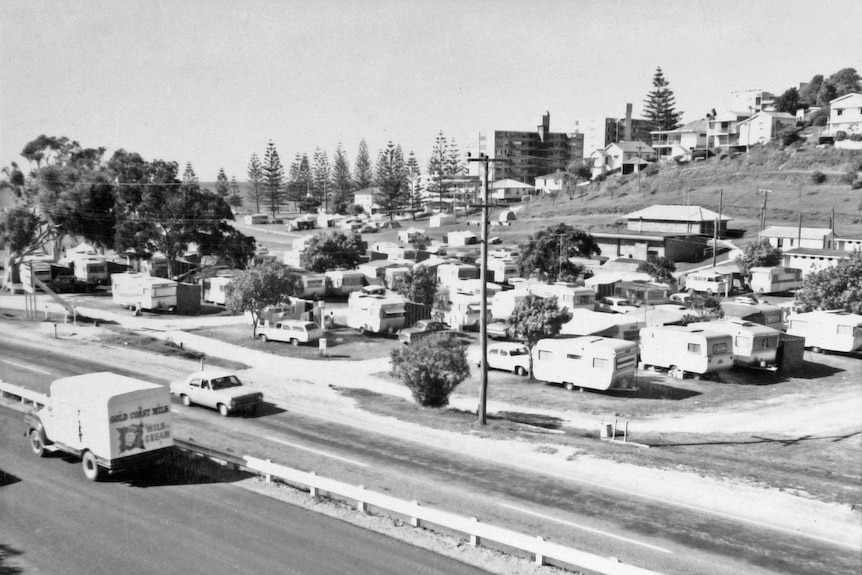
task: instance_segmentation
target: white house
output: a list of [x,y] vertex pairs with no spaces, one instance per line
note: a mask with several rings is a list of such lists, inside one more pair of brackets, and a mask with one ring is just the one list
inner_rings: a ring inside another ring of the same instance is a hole
[[591,170],[593,178],[609,172],[618,171],[625,174],[624,164],[628,161],[633,168],[629,171],[636,171],[636,167],[642,161],[651,162],[656,160],[656,152],[652,147],[641,141],[629,141],[625,142],[610,143],[606,148],[594,151],[590,156],[592,164]]
[[783,266],[795,268],[802,270],[803,278],[814,272],[820,271],[829,267],[833,267],[845,260],[850,256],[850,252],[842,250],[805,248],[804,247],[791,249],[782,253],[783,261]]
[[725,236],[727,228],[727,224],[732,218],[724,214],[720,215],[714,211],[694,205],[653,205],[625,216],[628,230],[638,232],[666,233],[708,235],[713,235],[715,228],[715,222],[720,219],[719,228],[719,236]]
[[721,148],[728,148],[739,144],[739,135],[738,126],[740,122],[750,117],[750,114],[741,112],[727,111],[716,115],[708,120],[707,133],[707,147],[711,149]]
[[862,93],[850,93],[830,101],[830,113],[825,132],[833,137],[840,131],[844,131],[847,135],[856,134],[862,134]]
[[801,248],[823,250],[830,250],[834,248],[834,234],[831,228],[813,228],[794,226],[771,226],[760,232],[759,237],[763,239],[767,239],[772,246],[783,250],[783,251],[796,248]]
[[704,119],[690,122],[674,130],[658,130],[650,132],[652,139],[651,146],[656,152],[660,160],[680,157],[691,154],[692,150],[705,148],[707,143],[708,122]]
[[535,182],[535,187],[536,191],[543,195],[551,193],[558,193],[563,190],[564,174],[561,170],[553,173],[542,176],[536,177]]
[[368,187],[355,192],[354,197],[354,204],[362,207],[366,214],[373,214],[373,208],[380,208],[377,205],[381,197],[381,193],[378,187]]
[[508,203],[519,202],[522,196],[531,194],[535,191],[534,187],[528,184],[511,179],[495,180],[490,186],[490,199],[493,201]]
[[796,120],[795,116],[788,113],[780,112],[761,111],[748,118],[738,123],[739,140],[739,145],[745,145],[747,150],[751,145],[758,144],[765,144],[776,138],[780,131],[788,127],[792,127],[796,125]]

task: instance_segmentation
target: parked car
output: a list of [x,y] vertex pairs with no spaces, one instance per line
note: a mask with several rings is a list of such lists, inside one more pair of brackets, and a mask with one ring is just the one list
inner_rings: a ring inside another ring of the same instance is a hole
[[669,302],[682,305],[687,307],[690,306],[691,300],[691,294],[684,292],[677,292],[679,293],[674,293],[669,296]]
[[[530,353],[527,347],[523,344],[510,342],[490,343],[487,349],[487,360],[489,369],[498,369],[512,372],[518,375],[526,376],[529,373]],[[481,368],[481,350],[477,348],[471,356],[471,361]]]
[[399,342],[405,345],[407,345],[429,335],[446,331],[450,328],[442,321],[430,320],[419,320],[413,327],[400,329],[397,333]]
[[621,297],[610,296],[599,299],[596,303],[597,310],[616,313],[627,313],[638,310],[638,306],[632,303],[627,299]]
[[301,343],[309,343],[319,340],[323,335],[323,331],[317,323],[308,321],[285,319],[270,325],[263,326],[258,328],[258,336],[261,341],[266,342],[271,340],[275,341],[288,342],[297,347]]
[[243,385],[237,376],[233,373],[228,371],[213,370],[196,372],[190,375],[183,380],[170,383],[171,394],[179,396],[185,406],[196,404],[216,409],[223,416],[242,411],[258,414],[263,404],[263,394]]
[[505,322],[497,321],[487,323],[486,332],[488,337],[494,339],[508,339],[508,324]]

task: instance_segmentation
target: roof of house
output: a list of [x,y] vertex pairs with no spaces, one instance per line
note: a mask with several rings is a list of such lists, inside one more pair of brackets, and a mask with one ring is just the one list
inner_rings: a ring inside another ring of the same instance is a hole
[[[711,210],[699,206],[689,205],[654,205],[624,216],[630,220],[644,219],[643,220],[673,221],[694,222],[713,221],[720,215]],[[720,217],[721,221],[729,221],[734,219],[725,215],[721,215]]]
[[611,143],[604,149],[606,150],[614,146],[619,147],[623,152],[644,153],[654,153],[654,149],[649,145],[641,141],[621,141],[619,142]]
[[365,195],[369,194],[378,195],[381,193],[379,187],[375,186],[364,188],[357,191],[353,194],[358,195],[362,194]]
[[784,255],[789,256],[797,255],[798,256],[808,256],[834,258],[844,259],[850,257],[851,252],[844,250],[827,249],[805,248],[794,248],[783,252]]
[[833,231],[829,228],[816,228],[804,227],[800,228],[796,226],[771,226],[760,232],[760,236],[788,238],[791,239],[799,238],[804,239],[812,239],[821,240]]
[[749,123],[759,116],[768,116],[774,119],[780,119],[796,121],[796,116],[785,112],[780,112],[766,111],[762,110],[748,118],[739,122],[739,124]]
[[649,132],[652,134],[668,134],[673,133],[696,132],[706,132],[708,127],[708,120],[704,119],[699,119],[687,123],[682,126],[672,130],[656,130]]
[[862,100],[862,93],[849,93],[834,99],[828,103],[832,109],[839,108],[843,108],[859,104],[852,104],[852,100]]
[[494,181],[491,185],[491,189],[497,190],[498,189],[509,189],[513,188],[532,189],[535,187],[513,179],[504,179],[502,180]]
[[563,172],[554,172],[546,175],[535,177],[536,181],[542,180],[561,181],[564,175]]

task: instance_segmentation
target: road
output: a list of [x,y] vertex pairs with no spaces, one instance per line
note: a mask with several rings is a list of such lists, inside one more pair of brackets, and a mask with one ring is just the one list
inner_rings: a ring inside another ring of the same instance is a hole
[[[190,437],[241,453],[269,458],[324,475],[458,512],[529,533],[541,533],[552,540],[602,555],[620,557],[629,563],[667,573],[854,573],[858,568],[858,551],[791,533],[657,500],[648,499],[580,482],[574,477],[555,477],[510,465],[459,455],[444,449],[433,449],[379,434],[269,407],[264,416],[256,419],[232,418],[225,420],[209,410],[177,406],[176,435]],[[112,368],[94,360],[49,356],[27,343],[0,337],[0,377],[44,392],[49,381],[57,377]],[[128,375],[147,376],[121,370]]]

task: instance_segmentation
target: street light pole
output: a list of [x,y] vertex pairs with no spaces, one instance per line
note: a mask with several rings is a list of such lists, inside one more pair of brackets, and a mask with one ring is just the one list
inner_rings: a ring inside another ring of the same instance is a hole
[[477,158],[472,158],[468,151],[468,162],[482,162],[484,177],[481,228],[481,257],[480,280],[481,284],[480,309],[481,378],[480,399],[478,409],[478,416],[480,425],[486,425],[487,391],[488,376],[487,357],[487,347],[488,343],[487,332],[487,264],[488,258],[489,192],[489,163],[497,161],[506,163],[506,159],[491,159],[483,153]]

